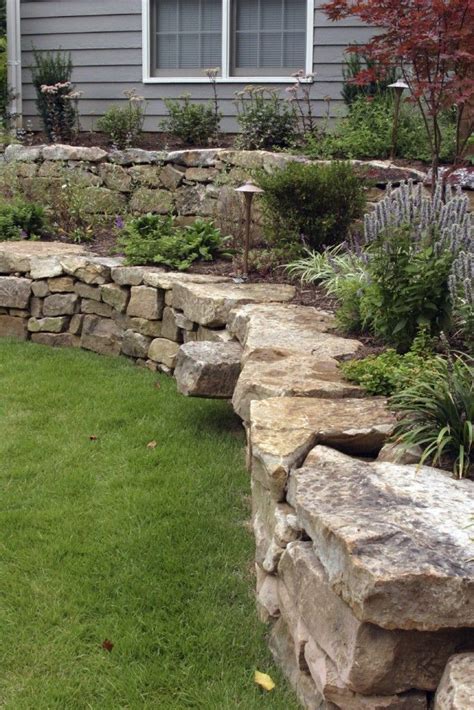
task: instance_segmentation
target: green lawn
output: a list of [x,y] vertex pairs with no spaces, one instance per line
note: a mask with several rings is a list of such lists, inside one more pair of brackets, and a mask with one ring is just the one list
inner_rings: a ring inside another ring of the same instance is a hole
[[[173,380],[157,376],[125,362],[78,351],[56,351],[39,346],[2,341],[0,351],[0,707],[18,710],[56,708],[117,708],[210,709],[297,708],[294,698],[285,686],[266,649],[264,627],[257,622],[254,608],[252,563],[253,542],[247,526],[249,483],[243,464],[243,439],[240,425],[227,403],[186,399],[176,394]],[[265,695],[253,684],[254,669],[269,672],[278,684],[275,692]],[[105,639],[114,643],[111,652],[101,647]],[[156,440],[156,449],[146,446]]]

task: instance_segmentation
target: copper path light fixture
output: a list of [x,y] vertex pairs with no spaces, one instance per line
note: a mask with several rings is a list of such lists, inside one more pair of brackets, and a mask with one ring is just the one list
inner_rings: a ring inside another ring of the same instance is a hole
[[263,190],[248,180],[247,182],[236,189],[236,192],[242,193],[244,195],[246,212],[245,219],[245,230],[243,250],[243,262],[242,277],[247,280],[248,276],[248,259],[250,244],[250,236],[253,198],[255,194],[263,193]]
[[389,88],[393,89],[395,93],[394,113],[392,135],[392,142],[390,158],[393,161],[396,155],[396,151],[398,131],[399,118],[401,98],[404,90],[409,88],[408,84],[399,78],[395,83],[390,84]]

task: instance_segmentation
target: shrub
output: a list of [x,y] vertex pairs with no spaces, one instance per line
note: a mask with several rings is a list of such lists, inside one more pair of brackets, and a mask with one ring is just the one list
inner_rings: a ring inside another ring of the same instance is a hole
[[448,461],[452,464],[455,477],[460,478],[473,473],[474,455],[474,367],[472,358],[457,356],[447,359],[439,356],[432,360],[419,381],[394,396],[391,401],[391,407],[402,416],[394,432],[395,440],[407,449],[419,444],[424,450],[420,463],[430,460],[435,465],[444,463]]
[[44,53],[34,50],[36,65],[32,70],[32,78],[36,91],[37,98],[36,102],[38,111],[43,123],[44,129],[49,139],[54,142],[62,140],[66,141],[70,139],[78,118],[77,101],[79,93],[75,91],[71,82],[73,66],[70,54],[59,52],[48,52]]
[[240,135],[237,140],[237,146],[242,149],[250,150],[259,149],[286,148],[293,144],[298,134],[298,117],[295,109],[291,102],[283,100],[279,97],[278,91],[270,90],[263,87],[255,87],[249,86],[242,91],[236,93],[236,99],[235,103],[238,114],[237,118],[241,131]]
[[17,198],[10,202],[4,201],[0,202],[0,240],[17,240],[23,238],[34,238],[42,234],[45,228],[45,212],[42,206]]
[[[353,99],[348,114],[337,123],[335,130],[322,138],[310,135],[306,136],[306,144],[303,150],[309,157],[320,158],[330,158],[334,157],[356,159],[389,158],[392,147],[393,113],[393,96],[385,94],[377,94],[372,98],[361,96]],[[406,159],[430,161],[431,156],[430,147],[421,115],[412,104],[402,103],[400,111],[399,124],[397,135],[397,156]],[[441,116],[442,143],[441,158],[446,161],[452,160],[455,154],[456,132],[455,120],[449,112]]]
[[262,195],[266,228],[272,241],[277,245],[286,244],[294,251],[300,252],[302,248],[321,249],[323,245],[333,245],[345,239],[351,223],[362,215],[365,204],[365,196],[362,183],[349,164],[336,162],[328,165],[290,162],[286,167],[271,174],[260,172],[258,176],[259,185],[265,191]]
[[161,123],[162,129],[172,134],[188,145],[205,145],[218,134],[222,114],[218,112],[215,104],[209,102],[199,104],[191,102],[190,95],[185,95],[177,99],[163,99],[170,116]]
[[346,379],[362,386],[365,391],[371,395],[380,395],[389,396],[401,391],[414,384],[423,376],[435,356],[432,351],[430,340],[423,331],[415,339],[410,350],[403,355],[390,348],[379,355],[372,355],[362,359],[341,363],[341,369]]
[[[396,81],[396,73],[393,68],[384,72],[384,75],[377,75],[375,62],[362,54],[352,50],[348,55],[343,67],[343,88],[341,94],[346,105],[350,106],[361,97],[366,99],[376,97],[390,92],[388,85]],[[367,84],[362,84],[354,80],[361,72],[366,70],[373,73],[376,78],[372,78]]]
[[123,92],[127,99],[127,105],[124,107],[112,106],[103,116],[98,119],[97,125],[98,129],[108,135],[113,145],[120,149],[124,149],[133,145],[139,137],[142,131],[145,115],[144,102],[144,98],[138,95],[135,90]]
[[123,248],[128,264],[161,264],[180,270],[186,270],[196,260],[211,261],[223,247],[223,239],[220,231],[209,221],[198,219],[191,225],[184,228],[175,227],[173,216],[162,217],[158,215],[149,214],[129,220],[119,240],[119,245]]

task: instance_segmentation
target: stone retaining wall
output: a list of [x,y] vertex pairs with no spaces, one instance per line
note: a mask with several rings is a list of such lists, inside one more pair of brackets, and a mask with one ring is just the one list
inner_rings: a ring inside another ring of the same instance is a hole
[[474,644],[474,549],[469,528],[474,510],[474,483],[455,480],[435,469],[391,462],[394,452],[384,445],[394,421],[383,399],[364,397],[358,388],[343,381],[336,363],[358,351],[360,342],[337,336],[330,313],[293,304],[294,288],[288,285],[237,285],[227,278],[171,273],[157,268],[125,267],[120,260],[95,257],[72,245],[21,242],[0,244],[0,334],[51,346],[80,347],[107,355],[122,355],[156,371],[174,372],[179,389],[187,395],[230,398],[246,429],[252,492],[252,520],[256,541],[257,602],[261,618],[270,624],[270,646],[306,708],[356,710],[429,708],[437,688],[436,710],[468,709],[474,693],[472,673]]
[[[10,145],[6,150],[0,171],[10,183],[13,175],[27,188],[29,193],[43,195],[49,186],[64,180],[64,176],[70,174],[81,180],[89,191],[83,207],[91,213],[121,214],[125,209],[137,214],[151,211],[161,214],[175,213],[185,223],[198,217],[216,217],[228,211],[230,195],[234,195],[233,188],[248,179],[256,169],[262,168],[267,171],[282,167],[289,161],[305,161],[299,157],[262,151],[242,151],[223,149],[189,150],[169,152],[134,149],[111,152],[98,148],[52,145],[29,147]],[[425,179],[425,173],[412,169],[395,167],[388,161],[353,161],[357,171],[373,185],[368,200],[375,201],[381,197],[387,183],[409,178],[419,181]]]

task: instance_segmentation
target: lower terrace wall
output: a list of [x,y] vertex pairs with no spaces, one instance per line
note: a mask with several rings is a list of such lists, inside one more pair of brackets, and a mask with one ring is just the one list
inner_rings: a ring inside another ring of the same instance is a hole
[[109,356],[122,355],[152,369],[175,374],[180,389],[191,395],[230,397],[246,428],[252,491],[252,519],[256,542],[257,602],[261,618],[270,624],[270,646],[306,708],[353,710],[420,710],[432,703],[437,710],[472,708],[474,652],[474,549],[469,528],[474,510],[474,485],[471,481],[455,481],[438,469],[393,463],[384,443],[394,424],[384,399],[363,397],[359,389],[340,380],[336,360],[356,353],[361,344],[336,335],[330,313],[293,304],[294,288],[288,285],[235,284],[227,278],[171,273],[155,268],[125,267],[120,259],[98,258],[73,245],[19,242],[0,245],[0,335],[57,347],[80,347]]

